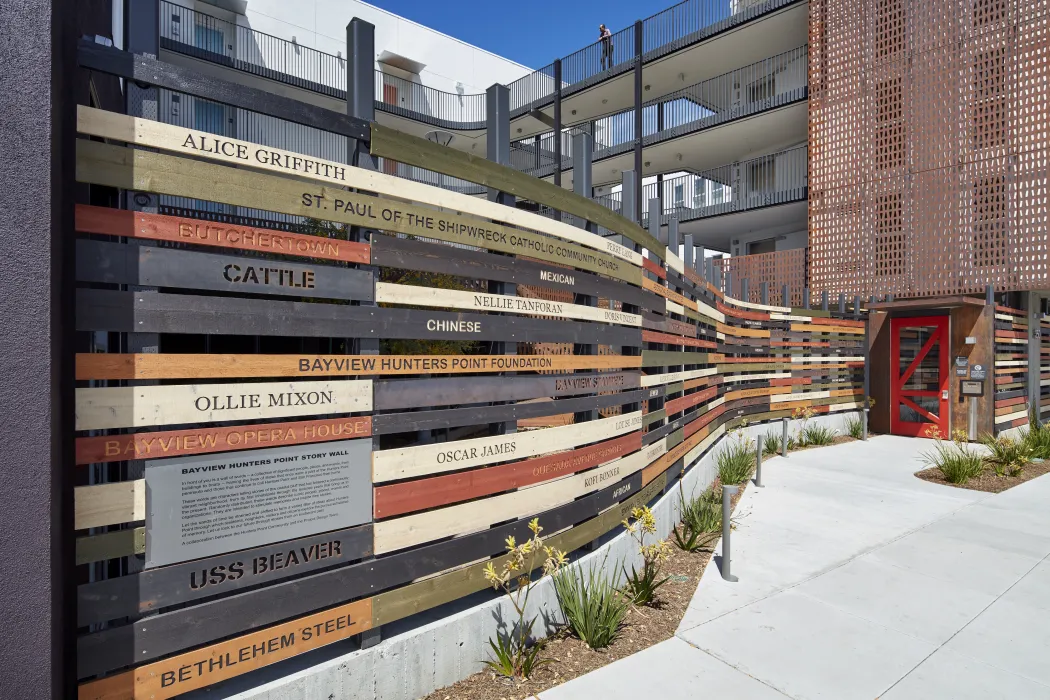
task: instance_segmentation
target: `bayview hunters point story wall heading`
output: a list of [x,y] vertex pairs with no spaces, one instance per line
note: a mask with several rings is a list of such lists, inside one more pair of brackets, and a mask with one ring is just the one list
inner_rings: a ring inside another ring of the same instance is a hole
[[[85,185],[185,198],[152,214],[79,204],[76,213],[76,470],[83,478],[74,495],[78,559],[103,573],[78,585],[76,662],[80,700],[162,699],[179,696],[487,589],[482,569],[502,556],[505,538],[525,536],[529,519],[538,516],[555,546],[572,552],[617,528],[630,509],[662,495],[736,424],[782,417],[801,405],[822,413],[858,408],[864,323],[830,312],[757,305],[726,297],[631,221],[595,214],[594,203],[501,165],[478,166],[476,178],[531,192],[535,202],[584,219],[590,214],[631,242],[626,246],[562,221],[354,166],[177,126],[81,107],[78,120],[79,140],[76,178]],[[463,159],[381,129],[375,147],[408,163],[463,177]]]

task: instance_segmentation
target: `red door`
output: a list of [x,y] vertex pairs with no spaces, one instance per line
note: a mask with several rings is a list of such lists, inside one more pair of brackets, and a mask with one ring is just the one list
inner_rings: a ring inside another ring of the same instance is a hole
[[948,419],[949,357],[948,316],[901,318],[891,319],[891,356],[893,360],[891,395],[891,433],[910,436],[932,436],[934,429],[946,438],[950,433]]

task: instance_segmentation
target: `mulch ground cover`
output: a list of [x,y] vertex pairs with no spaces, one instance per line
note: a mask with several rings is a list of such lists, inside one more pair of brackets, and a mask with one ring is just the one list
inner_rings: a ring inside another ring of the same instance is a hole
[[1000,493],[1020,484],[1050,472],[1050,460],[1038,463],[1030,463],[1025,466],[1021,474],[1013,477],[1005,476],[997,476],[992,468],[986,467],[980,476],[973,478],[962,484],[951,483],[946,480],[939,469],[935,467],[928,468],[916,473],[915,476],[926,481],[953,487],[993,493]]
[[[421,700],[527,700],[537,694],[668,639],[673,636],[695,592],[700,579],[714,552],[708,547],[693,553],[685,552],[672,545],[672,554],[663,566],[663,574],[672,578],[658,590],[656,604],[652,607],[632,607],[626,615],[624,628],[611,646],[597,651],[591,649],[565,629],[548,638],[544,657],[555,659],[555,663],[544,666],[528,680],[523,682],[503,678],[489,671],[477,673],[451,686],[435,691]],[[742,486],[733,501],[734,509],[747,486]]]

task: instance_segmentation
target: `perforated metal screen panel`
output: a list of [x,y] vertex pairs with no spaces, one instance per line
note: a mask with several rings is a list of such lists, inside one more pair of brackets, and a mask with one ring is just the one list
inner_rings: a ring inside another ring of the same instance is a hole
[[810,0],[810,196],[809,203],[810,277],[813,290],[906,297],[981,292],[989,282],[1001,291],[1050,288],[1050,244],[1048,240],[1048,145],[1050,122],[1050,0]]

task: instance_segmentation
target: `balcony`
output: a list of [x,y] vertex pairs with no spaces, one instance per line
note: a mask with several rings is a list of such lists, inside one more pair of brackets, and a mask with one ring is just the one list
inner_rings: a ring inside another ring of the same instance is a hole
[[[684,162],[693,167],[704,167],[705,153],[698,153],[686,161],[683,154],[704,150],[708,156],[719,152],[716,148],[703,148],[690,137],[715,127],[803,102],[807,97],[808,46],[802,46],[783,53],[678,90],[666,96],[644,103],[642,112],[643,148],[654,150],[655,156],[646,155],[646,161],[661,163],[648,172],[674,171],[676,162]],[[634,114],[632,109],[607,115],[562,133],[562,171],[571,170],[572,137],[579,133],[589,134],[594,140],[593,159],[596,165],[593,176],[594,184],[615,183],[619,171],[633,167],[630,159],[621,157],[632,153],[634,145]],[[554,132],[511,143],[511,164],[537,177],[550,177],[555,169]],[[805,109],[799,109],[792,120],[780,120],[770,128],[762,127],[757,135],[745,137],[746,143],[741,150],[767,150],[806,139]]]
[[[347,79],[345,59],[163,0],[160,4],[160,48],[223,66],[345,101]],[[685,0],[642,21],[641,36],[643,63],[656,63],[669,55],[791,5],[803,5],[797,0]],[[390,76],[377,76],[377,109],[437,127],[467,130],[484,128],[485,93],[463,95],[448,93]],[[634,65],[635,25],[631,25],[612,36],[610,53],[607,57],[600,42],[595,42],[561,59],[561,91],[564,98],[583,92],[597,84],[630,72]],[[553,103],[555,89],[554,62],[509,84],[512,119]]]
[[[807,147],[803,145],[774,153],[723,166],[648,183],[643,186],[643,226],[648,226],[651,200],[660,200],[660,223],[665,226],[671,218],[676,218],[683,225],[701,219],[793,203],[806,202],[808,195]],[[595,198],[605,206],[619,212],[622,207],[622,191]],[[691,227],[685,225],[683,230],[688,233]]]

